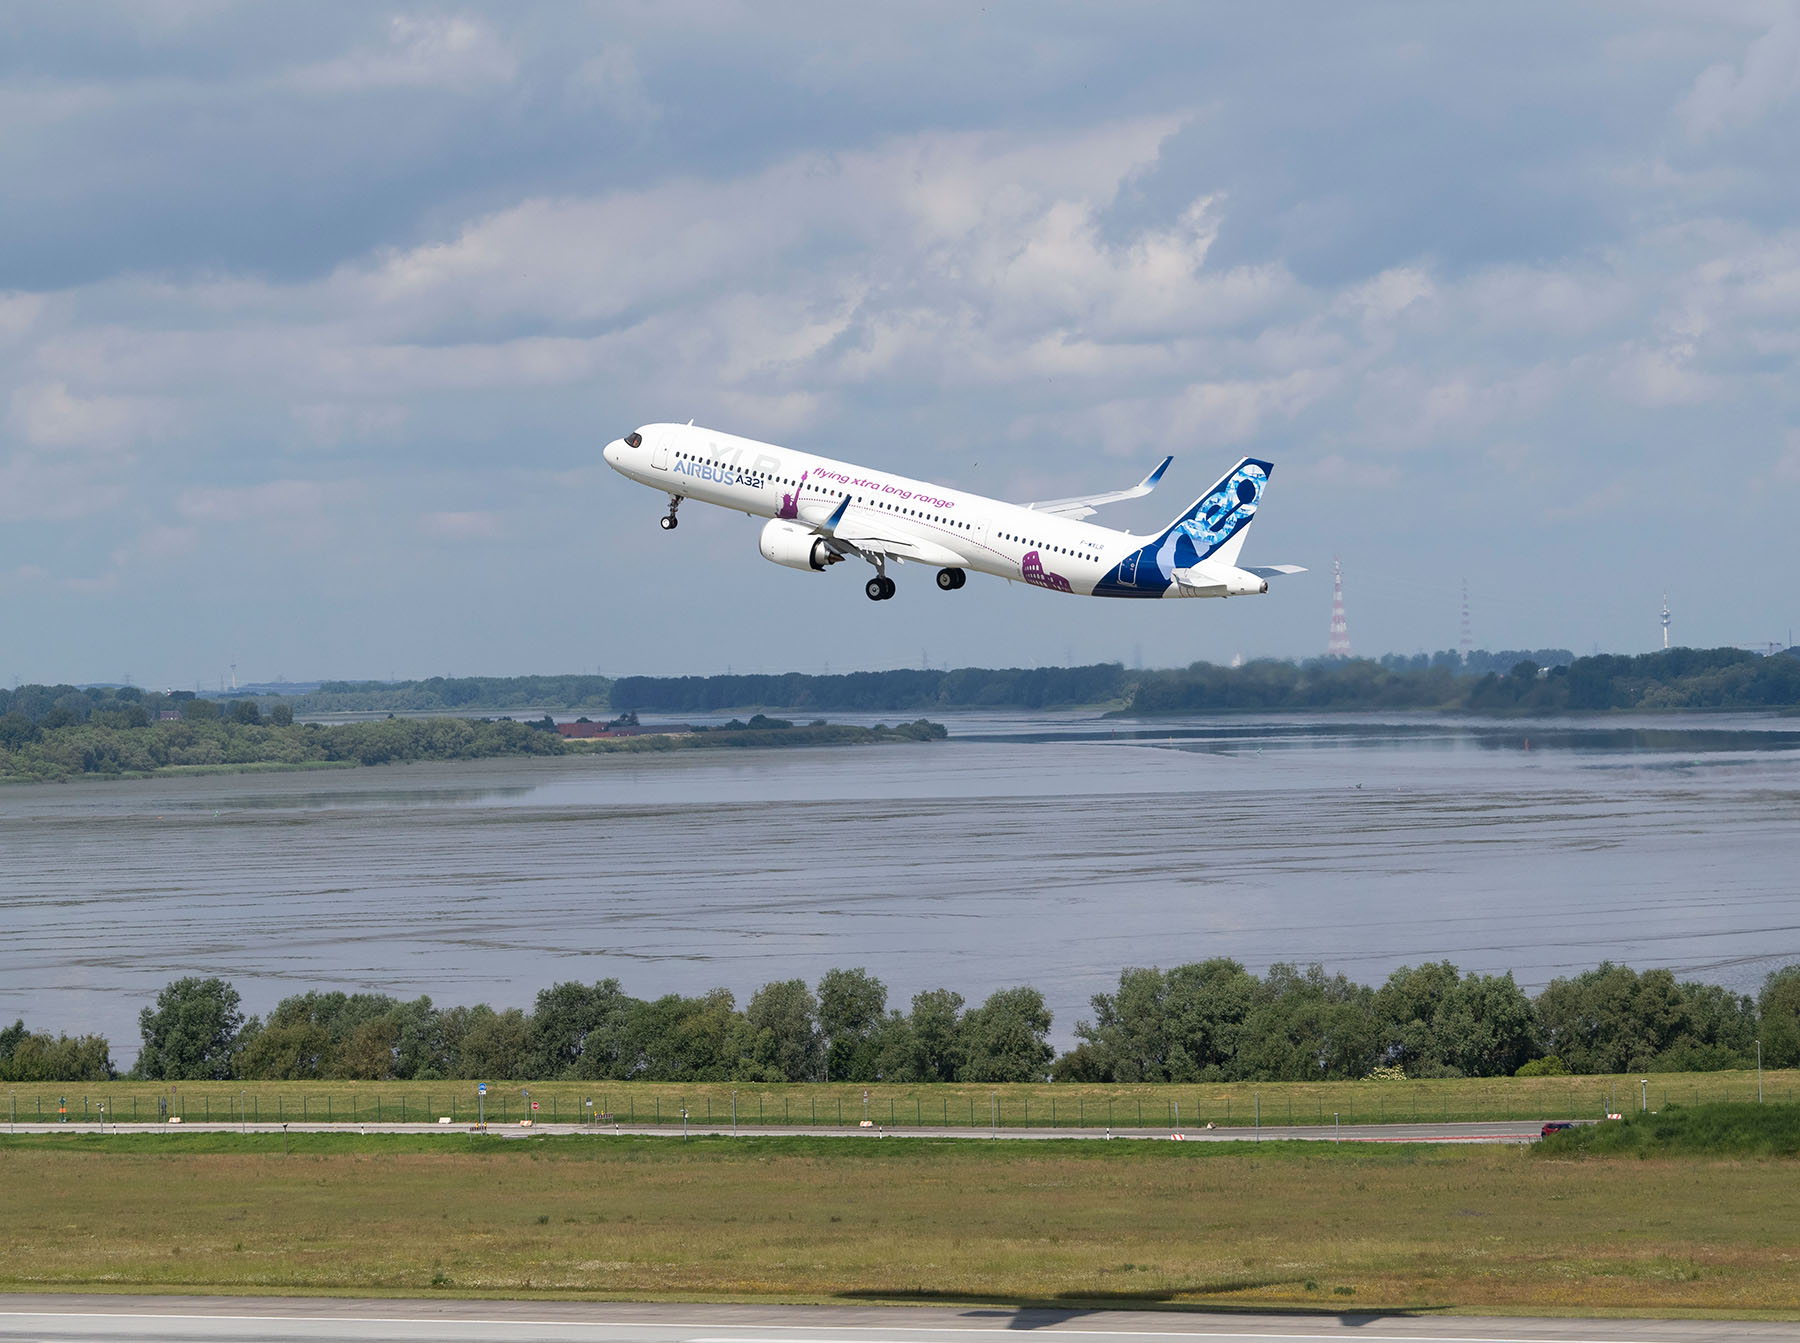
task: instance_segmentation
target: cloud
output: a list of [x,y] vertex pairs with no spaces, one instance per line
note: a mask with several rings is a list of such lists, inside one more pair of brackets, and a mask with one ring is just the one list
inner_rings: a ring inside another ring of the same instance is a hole
[[192,521],[235,524],[287,520],[316,516],[326,508],[329,492],[325,486],[313,481],[286,479],[248,486],[228,487],[194,487],[183,490],[177,498],[177,509],[181,516]]
[[449,511],[428,513],[421,518],[420,527],[427,535],[437,539],[453,541],[489,541],[501,539],[505,533],[496,514],[491,512],[475,511]]
[[118,452],[137,439],[165,426],[170,416],[167,405],[148,399],[104,395],[80,396],[71,393],[63,382],[52,382],[16,389],[11,396],[7,428],[36,448]]
[[512,82],[518,66],[499,39],[485,24],[463,17],[436,15],[423,17],[393,16],[388,20],[384,43],[365,45],[332,60],[295,69],[286,79],[294,87],[311,93],[334,94],[392,88],[436,88],[456,91]]
[[1753,125],[1785,107],[1800,90],[1800,11],[1788,4],[1770,28],[1750,43],[1741,63],[1720,62],[1709,66],[1700,74],[1676,110],[1692,139],[1703,140]]

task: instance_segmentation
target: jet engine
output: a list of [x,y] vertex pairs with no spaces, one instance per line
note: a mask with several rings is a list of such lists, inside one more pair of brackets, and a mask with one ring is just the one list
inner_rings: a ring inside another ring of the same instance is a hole
[[764,558],[781,565],[800,570],[823,571],[827,566],[841,561],[843,556],[837,553],[811,528],[784,519],[773,519],[765,525],[760,537],[759,548]]

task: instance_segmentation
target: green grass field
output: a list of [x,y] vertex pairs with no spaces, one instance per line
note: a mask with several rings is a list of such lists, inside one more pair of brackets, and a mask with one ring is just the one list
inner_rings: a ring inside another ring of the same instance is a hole
[[[1640,1075],[1335,1083],[1250,1083],[1203,1085],[1043,1085],[719,1084],[576,1082],[490,1083],[484,1111],[490,1122],[512,1122],[528,1115],[527,1090],[542,1121],[570,1122],[603,1111],[631,1123],[679,1124],[684,1106],[701,1123],[730,1123],[734,1096],[740,1127],[768,1124],[856,1125],[864,1117],[891,1128],[949,1125],[985,1129],[996,1119],[1005,1126],[1152,1128],[1217,1125],[1285,1124],[1370,1122],[1599,1117],[1610,1111],[1636,1111],[1646,1096],[1650,1108],[1755,1098],[1755,1072],[1654,1074],[1640,1087]],[[160,1098],[187,1121],[247,1118],[251,1120],[418,1121],[448,1115],[461,1123],[477,1115],[476,1087],[473,1081],[426,1083],[323,1082],[22,1084],[5,1088],[9,1114],[21,1120],[55,1120],[61,1103],[74,1123],[97,1122],[102,1104],[110,1121],[156,1122]],[[1761,1083],[1768,1100],[1800,1099],[1800,1070],[1766,1072]]]
[[593,1297],[1572,1313],[1713,1313],[1800,1318],[1800,1169],[1792,1160],[1553,1157],[1522,1148],[1134,1142],[976,1143],[925,1139],[532,1137],[326,1134],[280,1138],[161,1130],[103,1137],[91,1130],[0,1139],[0,1289],[589,1296]]

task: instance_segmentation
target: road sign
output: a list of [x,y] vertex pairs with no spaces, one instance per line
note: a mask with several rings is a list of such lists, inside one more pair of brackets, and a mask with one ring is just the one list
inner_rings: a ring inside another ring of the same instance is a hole
[[531,1101],[531,1109],[536,1112],[539,1108],[539,1102],[535,1101]]
[[487,1084],[483,1082],[478,1084],[478,1094],[485,1095],[487,1088]]

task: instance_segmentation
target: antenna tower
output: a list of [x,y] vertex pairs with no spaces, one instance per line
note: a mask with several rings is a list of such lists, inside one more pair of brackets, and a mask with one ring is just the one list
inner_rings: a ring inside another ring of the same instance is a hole
[[1462,581],[1462,599],[1459,650],[1462,660],[1466,664],[1473,649],[1472,630],[1467,582],[1465,577]]
[[235,692],[238,688],[236,669],[237,665],[234,660],[230,665],[230,689]]
[[1667,594],[1665,592],[1661,616],[1662,638],[1662,647],[1665,652],[1669,649],[1669,634],[1671,613],[1669,607]]
[[1341,577],[1341,561],[1334,555],[1334,585],[1330,632],[1326,656],[1347,658],[1351,656],[1351,646],[1348,634],[1343,599]]

